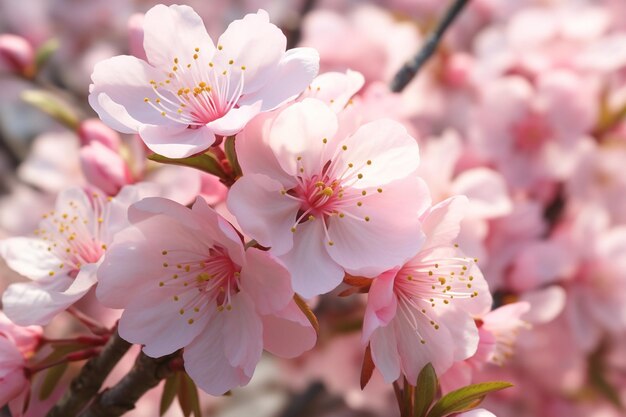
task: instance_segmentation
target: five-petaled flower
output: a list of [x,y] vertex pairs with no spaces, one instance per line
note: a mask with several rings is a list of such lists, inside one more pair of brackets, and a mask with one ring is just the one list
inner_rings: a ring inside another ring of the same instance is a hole
[[184,348],[185,369],[198,386],[210,394],[219,395],[235,387],[248,383],[264,348],[280,356],[293,357],[312,347],[316,340],[316,332],[295,304],[288,271],[267,252],[254,248],[245,249],[238,232],[199,197],[191,209],[163,198],[147,198],[129,208],[129,219],[133,226],[119,233],[98,271],[99,284],[96,294],[106,306],[125,309],[119,323],[119,333],[125,340],[145,345],[143,349],[148,356],[159,357]]
[[278,28],[269,22],[268,14],[262,10],[231,23],[215,45],[207,33],[201,19],[190,7],[175,5],[168,7],[159,4],[146,13],[144,23],[144,46],[148,62],[129,56],[118,56],[98,63],[93,72],[89,101],[102,120],[111,127],[124,133],[138,133],[152,151],[173,158],[182,158],[204,151],[214,143],[216,135],[226,136],[238,133],[251,118],[260,112],[271,110],[294,98],[304,90],[317,74],[319,67],[319,55],[313,48],[296,48],[286,51],[286,38]]
[[34,237],[13,237],[0,242],[0,254],[5,260],[10,268],[32,280],[32,282],[14,283],[7,288],[2,297],[3,310],[12,321],[20,325],[45,325],[57,314],[66,309],[85,295],[96,282],[96,268],[116,232],[127,226],[126,213],[128,206],[141,198],[142,190],[137,186],[128,186],[123,188],[116,197],[107,197],[102,191],[87,191],[80,188],[71,188],[61,193],[57,199],[55,209],[48,213],[44,214]]
[[338,131],[337,115],[327,106],[317,99],[306,99],[287,108],[274,119],[259,120],[243,132],[237,143],[237,151],[244,175],[232,187],[228,197],[228,206],[245,232],[264,246],[270,247],[288,267],[292,275],[294,290],[307,298],[331,291],[342,281],[345,271],[354,275],[373,277],[404,262],[418,251],[424,240],[418,215],[431,204],[427,186],[415,173],[419,163],[419,150],[416,142],[399,123],[388,120],[380,120],[364,125],[347,138]]

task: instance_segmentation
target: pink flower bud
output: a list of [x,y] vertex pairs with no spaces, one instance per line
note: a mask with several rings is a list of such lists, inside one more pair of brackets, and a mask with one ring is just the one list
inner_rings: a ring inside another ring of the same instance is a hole
[[23,38],[15,35],[7,34],[2,34],[0,37],[0,71],[6,71],[18,73],[27,76],[31,76],[34,71],[34,51],[32,46]]
[[127,26],[128,30],[129,42],[129,48],[131,55],[132,55],[140,59],[146,60],[146,54],[143,46],[144,38],[144,32],[143,28],[144,18],[144,14],[140,13],[136,13],[129,18]]
[[473,63],[472,59],[469,55],[461,53],[456,53],[448,58],[445,64],[444,75],[444,80],[449,86],[458,88],[465,86],[468,82]]
[[116,195],[123,186],[134,182],[128,166],[124,160],[115,152],[98,141],[94,141],[80,149],[80,160],[84,175],[90,183],[99,188],[106,193],[110,195]]
[[99,119],[88,119],[82,122],[79,127],[77,132],[82,145],[85,146],[97,141],[110,149],[117,152],[120,145],[120,138],[117,132],[116,132],[102,123]]

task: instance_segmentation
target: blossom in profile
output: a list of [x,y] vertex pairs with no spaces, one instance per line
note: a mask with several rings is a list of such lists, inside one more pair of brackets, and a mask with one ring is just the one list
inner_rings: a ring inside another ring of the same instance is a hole
[[384,119],[365,124],[349,136],[339,135],[337,117],[333,110],[319,100],[307,98],[286,108],[273,119],[258,120],[238,138],[236,145],[243,176],[231,188],[227,204],[245,233],[280,257],[290,270],[295,291],[306,298],[325,293],[337,287],[344,277],[344,271],[353,275],[373,277],[387,270],[401,265],[419,250],[424,240],[419,215],[431,204],[427,186],[415,173],[419,163],[419,149],[417,143],[399,123]]
[[280,356],[294,357],[311,348],[317,339],[315,331],[294,302],[289,273],[285,267],[267,252],[254,248],[245,249],[239,234],[228,222],[207,205],[203,199],[198,198],[191,209],[164,198],[147,198],[130,207],[129,219],[133,226],[119,233],[98,271],[99,284],[96,294],[105,305],[115,308],[125,308],[119,323],[119,333],[125,340],[144,345],[143,352],[150,357],[161,357],[182,348],[186,371],[199,387],[210,394],[219,395],[231,389],[248,383],[264,348]]
[[7,288],[2,297],[3,311],[15,323],[21,325],[45,325],[57,314],[66,309],[85,295],[96,282],[96,272],[97,266],[116,232],[127,226],[126,213],[128,206],[139,199],[140,192],[137,187],[130,186],[124,188],[115,198],[108,197],[100,191],[87,191],[78,187],[67,189],[58,196],[54,210],[44,214],[34,237],[15,237],[6,239],[0,242],[0,254],[10,268],[32,281],[15,283]]
[[401,267],[387,271],[374,279],[369,292],[363,327],[363,342],[370,345],[373,362],[389,384],[403,375],[414,384],[420,371],[428,363],[432,363],[438,375],[444,373],[454,362],[468,358],[476,351],[480,334],[472,316],[487,313],[491,305],[491,296],[486,283],[474,259],[461,256],[453,241],[458,235],[461,221],[467,208],[467,197],[460,196],[447,199],[431,208],[423,217],[423,225],[426,241],[420,251]]
[[26,360],[34,353],[38,346],[43,333],[41,328],[37,326],[21,327],[16,325],[10,321],[2,311],[0,311],[0,386],[2,386],[2,390],[0,390],[0,407],[2,407],[24,394],[27,390],[29,383],[25,373]]
[[302,92],[316,75],[319,67],[319,55],[312,48],[296,48],[286,51],[286,37],[276,26],[270,23],[268,14],[262,10],[231,23],[215,44],[209,36],[200,17],[188,6],[171,6],[157,5],[147,12],[144,19],[144,47],[148,62],[131,56],[117,56],[99,63],[94,68],[89,99],[91,105],[106,124],[122,133],[137,133],[152,151],[173,158],[183,158],[206,150],[215,140],[216,135],[226,136],[236,134],[258,113],[274,109]]

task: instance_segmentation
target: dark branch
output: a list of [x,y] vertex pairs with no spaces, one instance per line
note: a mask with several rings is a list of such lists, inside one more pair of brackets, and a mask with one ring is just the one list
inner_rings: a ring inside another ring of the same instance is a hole
[[436,50],[440,42],[442,37],[450,25],[457,17],[461,11],[470,0],[455,0],[435,29],[426,40],[420,51],[397,72],[390,85],[391,92],[401,92],[415,76],[421,68],[433,54]]
[[177,353],[159,358],[151,358],[147,356],[142,352],[138,356],[134,366],[129,373],[125,376],[114,386],[105,390],[96,397],[90,407],[79,415],[79,417],[117,417],[133,409],[141,396],[151,389],[157,386],[161,380],[165,379],[180,369],[181,361],[180,355]]
[[72,381],[68,390],[54,407],[48,412],[47,417],[72,417],[77,415],[97,393],[105,379],[113,368],[130,348],[131,344],[122,339],[115,330],[99,355],[93,358],[86,363],[77,377]]

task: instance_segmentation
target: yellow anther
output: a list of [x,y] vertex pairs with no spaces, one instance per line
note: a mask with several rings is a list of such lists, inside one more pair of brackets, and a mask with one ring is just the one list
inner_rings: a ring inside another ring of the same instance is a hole
[[328,241],[328,245],[331,246],[335,245],[334,244],[334,242],[332,241]]
[[348,167],[351,168],[354,166],[353,163],[348,163]]
[[329,197],[333,195],[333,189],[330,187],[326,187],[320,192],[324,195],[328,197]]
[[445,285],[446,281],[447,280],[443,277],[439,277],[438,280],[439,281],[441,285]]
[[160,103],[162,101],[158,98],[154,101],[156,101],[156,103]]
[[215,65],[211,62],[209,62],[209,67],[213,67]]
[[198,54],[194,54],[193,57],[194,60],[197,60],[198,58]]
[[372,161],[371,160],[367,160],[366,164],[367,162],[367,165],[371,165],[372,163]]
[[367,192],[364,190],[361,192],[362,196],[366,196]]
[[245,66],[241,66],[241,70],[245,70],[247,68]]
[[362,179],[363,178],[363,174],[359,173],[357,176],[358,179]]
[[181,315],[184,315],[185,311],[185,310],[181,308],[179,311],[180,316]]
[[339,217],[342,218],[346,217],[345,216],[345,214],[343,213],[339,213]]
[[198,86],[202,88],[206,87],[207,84],[205,82],[201,81],[198,85],[200,85]]
[[377,191],[378,193],[382,193],[383,191],[383,189],[382,188],[378,188]]
[[357,202],[357,206],[360,207],[362,206],[362,202],[358,201],[360,202]]
[[370,217],[368,216],[367,216],[363,219],[367,222],[371,221],[370,220]]
[[230,304],[226,306],[226,309],[229,311],[233,310],[232,309],[232,304],[231,306]]
[[346,145],[343,145],[342,148],[345,152],[347,149],[348,149]]
[[162,112],[161,113],[162,116],[166,116],[166,112],[164,111]]
[[101,247],[103,250],[107,250],[107,245],[106,244],[102,244]]
[[162,282],[159,282],[159,287],[163,287],[165,285],[164,282],[160,281]]
[[200,49],[197,47],[195,48],[194,49],[195,52],[199,52]]
[[174,63],[177,64],[178,64],[179,60],[176,56],[174,59]]
[[144,102],[147,102],[145,103],[149,102],[149,98],[145,97],[147,98],[144,98]]
[[55,272],[53,271],[51,271],[47,274],[50,276],[54,276],[55,274]]
[[290,229],[292,233],[295,233],[296,232],[296,228],[295,227],[291,227],[291,229]]
[[168,251],[167,250],[163,250],[161,253],[163,254],[161,255],[167,255],[168,253]]
[[194,323],[194,319],[190,318],[188,321],[188,325],[189,323],[190,325]]
[[179,297],[175,295],[176,296],[173,296],[174,301],[179,301]]
[[223,46],[222,45],[218,45],[217,49],[221,51],[223,48]]
[[325,145],[328,141],[327,138],[323,138],[322,141]]
[[231,65],[234,64],[234,60],[230,59],[232,60],[228,60],[230,61],[228,62],[230,66]]

